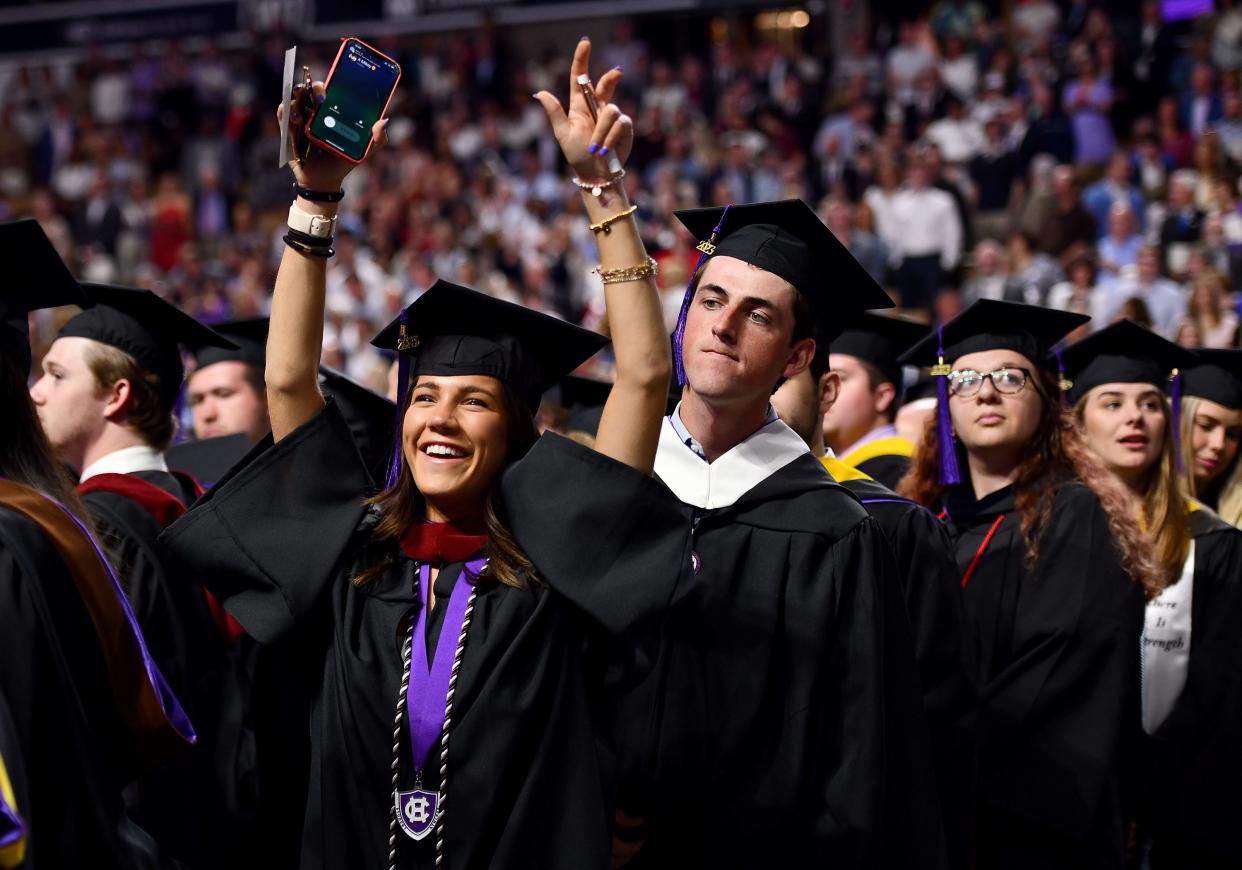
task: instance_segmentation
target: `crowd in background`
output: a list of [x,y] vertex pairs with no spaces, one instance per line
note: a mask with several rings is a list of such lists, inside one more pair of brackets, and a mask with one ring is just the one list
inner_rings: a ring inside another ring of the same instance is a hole
[[[836,55],[811,48],[810,28],[777,34],[703,20],[700,51],[663,55],[641,36],[658,18],[612,23],[593,66],[624,68],[620,105],[635,119],[637,139],[626,182],[657,260],[671,328],[693,262],[693,244],[671,217],[678,207],[803,197],[904,307],[942,321],[976,298],[1008,299],[1090,313],[1098,326],[1126,316],[1190,347],[1237,347],[1236,292],[1242,279],[1242,8],[1228,0],[1200,19],[1166,23],[1158,0],[1146,0],[1122,16],[1085,1],[1015,0],[1006,16],[975,0],[941,0],[913,21],[858,30]],[[33,214],[82,279],[150,287],[206,322],[260,315],[268,306],[290,194],[288,170],[277,170],[278,129],[273,116],[287,39],[273,35],[242,51],[136,46],[124,63],[94,51],[77,64],[13,68],[0,88],[0,220]],[[590,326],[603,308],[590,232],[532,91],[560,86],[556,55],[523,56],[502,28],[475,32],[380,39],[375,45],[398,59],[405,71],[389,124],[391,145],[350,176],[329,272],[324,360],[383,390],[387,361],[367,344],[371,336],[438,276]],[[299,58],[322,76],[335,47],[306,46]]]

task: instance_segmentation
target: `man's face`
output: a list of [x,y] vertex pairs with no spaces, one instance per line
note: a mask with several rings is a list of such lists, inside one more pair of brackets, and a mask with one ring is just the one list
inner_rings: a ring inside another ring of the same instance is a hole
[[270,429],[265,398],[258,392],[247,378],[248,363],[231,360],[215,363],[194,372],[187,381],[187,394],[190,405],[195,438],[202,439],[234,434],[246,434],[251,443],[257,442]]
[[42,361],[42,375],[32,387],[30,393],[49,443],[60,460],[81,472],[87,451],[103,432],[107,421],[108,394],[100,390],[87,362],[87,350],[94,342],[90,339],[78,337],[63,337],[55,341]]
[[862,362],[856,357],[845,354],[829,354],[830,369],[840,377],[840,388],[836,402],[825,412],[823,425],[825,441],[835,450],[845,450],[869,433],[873,429],[887,421],[878,409],[891,403],[891,390],[880,396],[880,390],[872,390],[869,376]]
[[807,338],[791,346],[796,291],[786,280],[733,257],[719,256],[707,262],[688,311],[682,350],[689,389],[711,403],[766,402],[780,377],[791,377],[808,367],[815,343]]

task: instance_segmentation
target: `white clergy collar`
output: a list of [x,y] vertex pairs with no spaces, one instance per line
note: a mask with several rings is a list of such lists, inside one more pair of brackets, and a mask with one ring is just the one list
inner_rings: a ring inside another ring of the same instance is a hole
[[163,453],[147,445],[139,445],[134,447],[124,448],[110,453],[92,463],[83,470],[80,480],[83,482],[92,477],[107,473],[126,474],[144,471],[169,471]]
[[703,509],[717,509],[731,506],[745,494],[774,473],[810,450],[803,440],[779,419],[772,420],[742,442],[709,464],[682,442],[670,418],[666,418],[661,430],[654,468],[656,474],[681,502]]

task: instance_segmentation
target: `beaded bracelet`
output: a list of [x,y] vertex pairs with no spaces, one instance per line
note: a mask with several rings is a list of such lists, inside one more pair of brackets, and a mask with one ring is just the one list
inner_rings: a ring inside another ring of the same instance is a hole
[[572,183],[581,190],[590,192],[594,197],[600,197],[603,191],[616,185],[625,177],[625,170],[622,169],[610,178],[605,180],[586,182],[576,177],[571,179]]
[[632,215],[637,211],[637,205],[631,205],[628,209],[615,215],[606,218],[595,224],[590,225],[590,230],[594,233],[598,233],[602,231],[605,235],[609,234],[611,225],[616,222]]
[[649,256],[643,264],[614,269],[605,269],[599,266],[596,270],[604,285],[641,280],[654,277],[658,274],[658,263]]

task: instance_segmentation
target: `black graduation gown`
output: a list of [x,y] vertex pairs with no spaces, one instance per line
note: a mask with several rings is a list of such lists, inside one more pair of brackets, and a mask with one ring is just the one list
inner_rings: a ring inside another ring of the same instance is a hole
[[895,489],[901,479],[905,476],[911,465],[910,457],[898,454],[883,454],[866,460],[856,465],[857,469],[889,489]]
[[644,820],[645,839],[632,868],[881,867],[938,867],[944,863],[944,847],[927,731],[917,687],[912,644],[890,545],[855,497],[829,478],[809,451],[765,478],[728,507],[704,510],[677,501],[683,534],[701,568],[684,580],[662,630],[646,647],[656,658],[656,668],[624,698],[617,715],[624,787],[619,808]]
[[128,475],[150,484],[179,501],[167,514],[126,494],[102,489],[82,492],[82,499],[122,583],[152,655],[198,731],[199,742],[190,752],[168,765],[145,774],[126,794],[130,815],[157,838],[166,849],[189,867],[214,867],[244,857],[237,840],[253,812],[253,734],[246,720],[247,702],[241,651],[226,643],[212,617],[196,565],[179,560],[158,541],[164,522],[181,513],[197,497],[191,482],[167,472],[145,471]]
[[[566,572],[578,575],[576,607],[544,585],[524,590],[486,582],[479,586],[454,702],[445,825],[446,863],[449,868],[600,868],[608,866],[611,807],[606,762],[596,745],[606,642],[596,635],[619,635],[658,612],[672,595],[685,543],[663,490],[654,480],[558,436],[546,436],[504,476],[503,490],[510,528],[545,580]],[[402,671],[401,647],[415,606],[414,563],[399,553],[392,568],[366,586],[352,584],[375,518],[362,505],[371,481],[336,405],[328,407],[274,446],[268,438],[164,535],[168,547],[197,564],[220,600],[260,643],[295,638],[299,666],[315,676],[306,701],[310,756],[300,866],[304,868],[382,868],[387,866],[393,721]],[[415,844],[398,831],[400,867],[433,867],[434,836]],[[460,565],[441,570],[428,632],[433,642]],[[413,786],[408,737],[403,727],[399,769],[402,789]],[[434,763],[422,776],[425,788],[439,785]]]
[[1012,490],[1007,487],[975,502],[966,483],[951,494],[947,524],[963,576],[983,549],[964,589],[968,636],[975,649],[979,690],[979,813],[977,825],[977,867],[1009,870],[1120,867],[1124,863],[1123,775],[1134,762],[1139,712],[1139,648],[1144,608],[1142,589],[1122,570],[1120,555],[1097,497],[1081,483],[1067,482],[1057,488],[1048,525],[1040,537],[1039,564],[1029,570]]
[[29,835],[24,869],[89,867],[128,870],[166,866],[155,843],[125,817],[121,790],[137,770],[137,761],[121,748],[129,744],[113,695],[101,645],[92,619],[64,562],[37,524],[18,512],[0,506],[0,693],[9,711],[3,748]]
[[1242,769],[1242,532],[1203,509],[1190,514],[1195,550],[1191,651],[1186,683],[1173,709],[1157,730],[1144,741],[1148,761],[1143,784],[1142,829],[1152,840],[1151,867],[1155,870],[1216,870],[1242,867],[1242,841],[1236,827]]
[[880,482],[859,476],[857,471],[824,461],[831,475],[837,467],[838,482],[856,496],[878,523],[893,548],[906,607],[913,634],[919,679],[930,734],[950,868],[969,867],[975,803],[975,695],[972,666],[965,637],[960,574],[953,556],[952,544],[942,522],[928,509],[898,495]]

